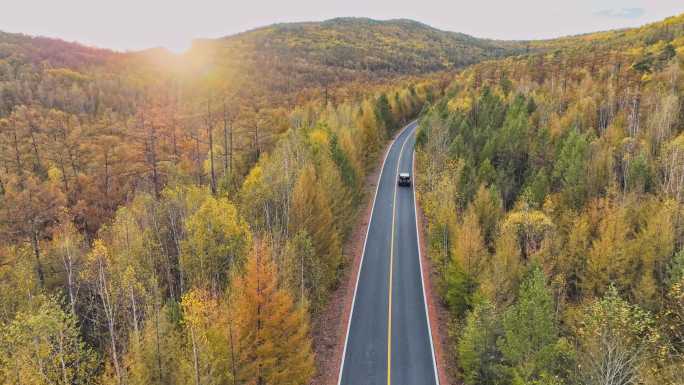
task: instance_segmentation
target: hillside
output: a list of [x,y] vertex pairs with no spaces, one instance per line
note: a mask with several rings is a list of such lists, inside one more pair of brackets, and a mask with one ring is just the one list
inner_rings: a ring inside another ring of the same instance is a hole
[[474,38],[466,35],[441,31],[417,22],[406,20],[380,21],[368,19],[342,18],[322,22],[279,24],[257,29],[220,39],[197,40],[186,55],[205,70],[215,72],[215,76],[232,81],[255,90],[267,88],[270,95],[278,95],[290,103],[297,103],[291,98],[308,91],[322,92],[326,89],[353,82],[376,83],[407,75],[418,75],[451,70],[488,59],[505,56],[521,52],[521,44],[512,42],[498,42]]
[[684,15],[635,29],[591,34],[532,44],[553,47],[552,51],[475,64],[454,77],[447,95],[425,115],[419,135],[419,197],[428,219],[429,254],[434,264],[439,288],[451,318],[453,355],[446,360],[458,369],[452,373],[467,385],[486,383],[542,383],[591,384],[610,383],[611,372],[620,374],[622,383],[681,384],[684,359],[684,221]]
[[[324,22],[284,24],[257,29],[225,38],[199,41],[184,55],[176,55],[162,49],[123,53],[87,47],[52,39],[5,33],[0,34],[0,118],[6,119],[8,127],[31,127],[30,120],[47,122],[55,112],[64,113],[63,119],[82,126],[76,136],[89,132],[88,139],[99,145],[100,126],[128,127],[113,131],[121,138],[141,135],[130,131],[149,123],[169,139],[161,149],[172,154],[175,159],[187,158],[180,165],[193,173],[200,183],[206,176],[197,147],[189,145],[186,154],[180,151],[182,137],[192,137],[206,146],[210,140],[204,127],[208,122],[231,127],[231,149],[233,188],[237,187],[263,150],[268,151],[288,125],[286,116],[289,110],[310,103],[336,104],[358,100],[397,84],[415,83],[437,71],[453,69],[458,66],[514,52],[515,43],[499,43],[436,30],[420,23],[402,20],[385,22],[362,19],[337,19]],[[16,143],[8,136],[3,145],[18,148],[35,147],[36,157],[49,152],[39,140],[34,145]],[[129,192],[123,187],[105,211],[112,212]],[[49,167],[41,159],[35,161],[34,171],[45,176]],[[119,184],[141,186],[132,174]],[[93,219],[88,227],[95,231],[106,218]],[[22,133],[19,137],[35,142],[31,133]],[[161,175],[155,185],[158,191],[166,178]],[[4,155],[13,153],[5,147]],[[168,160],[168,154],[158,154]],[[137,154],[141,161],[145,154]]]
[[320,22],[278,24],[221,39],[197,42],[193,50],[209,45],[224,50],[226,54],[235,53],[242,60],[265,65],[275,60],[276,64],[290,64],[296,73],[314,73],[323,68],[342,70],[341,76],[357,73],[390,75],[395,74],[414,74],[455,69],[484,60],[508,55],[522,51],[522,43],[491,41],[457,33],[441,31],[421,23],[409,20],[380,21],[360,18],[341,18]]
[[[349,70],[348,82],[331,83],[322,78],[328,67],[316,65],[304,79],[269,65],[282,59],[247,47],[239,53],[259,63],[208,46],[179,56],[159,49],[122,54],[55,40],[3,33],[0,37],[0,368],[0,383],[117,383],[122,384],[263,383],[308,383],[315,370],[311,331],[347,259],[341,249],[365,196],[363,182],[385,144],[401,124],[417,116],[426,103],[441,95],[445,83],[435,74],[378,76]],[[283,79],[289,79],[290,88],[280,87]],[[227,358],[227,347],[239,353]],[[267,369],[253,370],[255,362]]]
[[108,50],[88,47],[75,43],[71,43],[55,39],[40,37],[34,37],[26,35],[13,33],[0,32],[0,60],[14,62],[22,62],[35,65],[46,63],[54,67],[58,67],[81,68],[94,65],[102,64],[111,59],[115,54]]
[[649,45],[661,41],[672,41],[682,37],[684,29],[684,15],[676,15],[668,18],[662,21],[652,23],[639,27],[608,31],[595,32],[546,40],[533,41],[529,42],[531,47],[539,49],[565,49],[573,47],[599,47],[605,50],[609,50],[613,51],[626,47],[632,48],[644,44]]

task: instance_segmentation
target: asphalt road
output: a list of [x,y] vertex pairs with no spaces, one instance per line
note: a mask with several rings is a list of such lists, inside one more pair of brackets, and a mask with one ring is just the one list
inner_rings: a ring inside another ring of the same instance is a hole
[[397,187],[398,172],[412,172],[416,124],[411,122],[401,133],[392,144],[382,169],[373,207],[352,306],[339,378],[339,384],[351,385],[382,384],[408,385],[437,384],[435,363],[427,315],[419,257],[414,200],[414,189],[410,187]]

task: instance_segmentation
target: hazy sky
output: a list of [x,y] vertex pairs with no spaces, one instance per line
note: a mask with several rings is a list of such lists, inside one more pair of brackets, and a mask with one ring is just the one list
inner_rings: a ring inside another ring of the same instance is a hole
[[639,25],[684,12],[684,0],[404,0],[150,0],[0,0],[0,30],[61,38],[86,44],[120,50],[132,50],[163,46],[178,52],[186,49],[195,37],[219,37],[278,22],[321,20],[343,16],[362,16],[380,19],[405,18],[417,20],[441,29],[467,33],[479,37],[503,39],[535,39]]

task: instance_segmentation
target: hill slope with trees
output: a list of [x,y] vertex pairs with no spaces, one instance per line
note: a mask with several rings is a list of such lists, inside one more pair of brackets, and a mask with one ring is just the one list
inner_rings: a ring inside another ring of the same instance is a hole
[[452,360],[459,368],[457,375],[466,384],[629,384],[681,384],[684,359],[684,264],[684,14],[637,29],[578,36],[534,45],[556,46],[551,51],[477,64],[456,75],[445,96],[424,116],[418,136],[418,194],[426,215],[429,249],[441,295],[452,317]]
[[464,34],[442,31],[412,20],[399,20],[381,21],[359,18],[341,18],[320,22],[277,24],[221,39],[198,41],[193,50],[199,50],[208,46],[221,50],[221,56],[235,56],[235,59],[262,67],[274,63],[295,76],[313,76],[322,71],[339,71],[338,75],[331,73],[333,81],[336,75],[343,81],[347,77],[362,74],[378,77],[394,74],[415,74],[455,69],[484,60],[506,56],[523,51],[525,47],[523,43],[479,39]]
[[[310,331],[347,261],[341,250],[363,200],[363,181],[394,131],[429,106],[421,132],[421,198],[430,222],[431,257],[442,267],[444,294],[458,326],[458,356],[465,380],[476,384],[487,379],[528,381],[568,381],[581,357],[605,358],[593,335],[615,325],[626,326],[615,339],[646,364],[631,372],[671,381],[681,349],[681,186],[681,19],[637,29],[541,42],[495,42],[437,30],[415,22],[338,19],[325,22],[270,26],[222,39],[198,41],[188,53],[178,56],[160,49],[122,54],[46,38],[0,33],[0,383],[206,384],[261,383],[306,384],[316,370]],[[483,61],[458,74],[448,96],[449,71]]]
[[[54,40],[2,33],[0,45],[0,382],[30,384],[56,383],[159,384],[308,383],[316,371],[310,324],[324,306],[346,260],[341,250],[363,198],[363,180],[396,128],[417,115],[428,101],[440,96],[444,83],[439,75],[383,77],[370,82],[368,73],[321,89],[314,81],[292,78],[293,90],[279,90],[266,73],[248,73],[201,51],[179,56],[160,50],[119,53]],[[312,80],[322,73],[311,70]]]

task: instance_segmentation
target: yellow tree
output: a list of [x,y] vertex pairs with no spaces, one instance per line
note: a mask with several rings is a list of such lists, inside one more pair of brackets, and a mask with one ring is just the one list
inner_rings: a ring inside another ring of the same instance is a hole
[[663,290],[659,290],[659,282],[665,281],[666,277],[667,264],[670,258],[675,252],[675,228],[674,219],[678,204],[671,200],[655,204],[652,212],[648,210],[649,214],[643,227],[633,242],[635,250],[634,254],[639,256],[639,268],[635,273],[635,280],[632,284],[635,299],[642,305],[652,305],[665,294]]
[[384,134],[380,127],[381,123],[377,121],[377,117],[370,102],[367,99],[362,105],[358,115],[356,124],[361,128],[362,148],[366,149],[365,155],[364,164],[369,164],[370,160],[372,160],[379,149],[384,139]]
[[581,373],[584,383],[590,385],[643,383],[644,368],[649,362],[654,350],[659,342],[659,337],[654,325],[654,320],[650,313],[646,312],[636,305],[632,305],[620,297],[615,287],[610,286],[603,298],[589,302],[584,309],[584,317],[576,332],[578,338],[580,363],[583,369]]
[[[456,181],[461,177],[462,163],[458,162],[452,162],[447,164],[442,172],[438,173],[432,178],[428,175],[425,182],[425,193],[419,192],[419,198],[422,202],[428,222],[428,228],[430,247],[429,253],[437,268],[445,278],[450,257],[454,235],[458,224],[457,215],[458,188]],[[434,169],[426,165],[426,174],[430,174]],[[423,185],[419,182],[419,186]]]
[[79,334],[79,328],[70,312],[64,312],[55,299],[39,296],[34,299],[41,303],[33,309],[18,313],[10,323],[2,326],[0,330],[0,382],[4,384],[55,384],[62,385],[94,383],[94,375],[97,365],[95,353],[85,345]]
[[293,199],[291,211],[290,231],[293,235],[304,229],[311,237],[314,248],[324,267],[322,282],[317,283],[328,288],[334,280],[341,258],[341,245],[334,215],[331,208],[331,199],[320,182],[313,165],[307,165],[301,172],[293,190]]
[[485,243],[487,246],[491,246],[496,237],[497,227],[500,220],[503,215],[503,208],[501,199],[497,197],[495,192],[481,184],[471,205],[471,208],[477,216]]
[[235,205],[225,198],[207,197],[197,211],[187,219],[185,226],[188,235],[183,244],[183,253],[180,260],[182,270],[189,284],[210,288],[215,295],[220,292],[226,283],[228,271],[235,265],[241,263],[251,243],[251,234],[247,223],[239,214]]
[[77,296],[79,285],[79,274],[86,251],[86,244],[83,236],[77,230],[72,221],[65,221],[56,230],[53,234],[51,245],[53,255],[61,260],[63,266],[65,287],[69,302],[71,312],[74,317],[77,317],[76,308]]
[[488,254],[485,245],[478,217],[474,210],[468,210],[463,220],[458,229],[452,252],[453,257],[465,271],[468,274],[474,277],[478,277],[488,258]]
[[464,315],[465,311],[470,309],[474,295],[478,287],[480,274],[484,265],[488,261],[488,256],[481,233],[477,216],[473,210],[469,210],[458,228],[451,253],[452,257],[449,263],[446,280],[446,300],[452,310],[458,315]]
[[102,313],[106,322],[107,332],[109,339],[108,343],[110,346],[111,362],[114,371],[111,375],[116,383],[122,384],[124,375],[120,361],[117,335],[118,335],[117,321],[119,316],[119,306],[121,302],[118,289],[113,281],[115,262],[108,247],[102,240],[98,239],[94,243],[92,248],[86,259],[86,268],[84,271],[84,277],[92,283],[94,292],[99,299]]
[[181,306],[183,311],[183,321],[187,337],[187,350],[180,359],[180,374],[179,383],[199,385],[218,385],[234,383],[228,363],[230,358],[227,353],[228,345],[222,325],[221,310],[217,299],[212,296],[210,292],[204,289],[194,289],[183,295]]
[[526,206],[520,209],[510,213],[502,225],[502,231],[512,231],[517,235],[523,259],[527,260],[540,250],[543,242],[555,227],[550,218],[544,212],[537,210],[529,210]]
[[582,287],[584,294],[602,295],[608,286],[613,282],[620,290],[629,287],[633,282],[634,275],[633,271],[635,256],[630,253],[628,249],[630,237],[633,232],[626,216],[626,210],[618,207],[605,209],[597,230],[598,236],[592,243],[587,255],[586,270],[581,278]]
[[129,339],[128,350],[124,358],[124,363],[127,369],[127,381],[129,385],[145,385],[180,384],[184,378],[180,369],[184,356],[182,340],[176,323],[171,317],[176,309],[172,306],[165,307],[148,311],[151,315],[140,332],[133,332]]
[[588,214],[584,214],[572,218],[569,223],[567,235],[561,251],[555,263],[555,269],[557,273],[562,274],[567,277],[569,294],[572,298],[578,298],[580,294],[580,289],[581,280],[585,273],[587,255],[591,245],[593,227]]
[[259,242],[255,246],[247,262],[244,276],[233,280],[231,290],[236,296],[234,304],[236,321],[237,347],[239,358],[237,378],[239,383],[263,385],[271,384],[288,385],[308,384],[315,371],[314,360],[309,332],[309,323],[305,306],[296,306],[289,292],[279,287],[274,264],[271,259],[271,252],[263,242]]
[[491,262],[485,265],[481,286],[482,293],[489,298],[497,305],[506,305],[511,303],[515,296],[515,290],[522,274],[522,269],[523,265],[517,235],[511,231],[506,231],[500,235],[496,242],[496,252],[492,255]]
[[680,202],[684,200],[684,133],[665,145],[661,157],[661,165],[663,176],[663,181],[662,190]]

